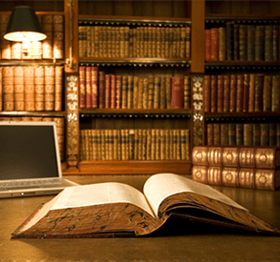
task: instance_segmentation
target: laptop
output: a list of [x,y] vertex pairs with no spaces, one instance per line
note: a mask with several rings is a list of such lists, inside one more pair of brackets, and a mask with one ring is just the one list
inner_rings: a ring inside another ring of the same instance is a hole
[[61,165],[56,128],[56,122],[42,122],[32,121],[28,122],[10,121],[2,121],[0,124],[0,198],[19,197],[56,194],[65,188],[71,186],[76,186],[77,184],[62,177]]

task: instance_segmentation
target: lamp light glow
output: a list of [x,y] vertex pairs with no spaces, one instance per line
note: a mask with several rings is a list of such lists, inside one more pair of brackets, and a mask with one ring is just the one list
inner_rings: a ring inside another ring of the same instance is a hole
[[3,36],[5,40],[21,42],[26,41],[38,41],[43,40],[46,38],[46,34],[42,31],[39,21],[34,11],[31,7],[27,6],[18,6],[13,9],[7,28],[5,35]]

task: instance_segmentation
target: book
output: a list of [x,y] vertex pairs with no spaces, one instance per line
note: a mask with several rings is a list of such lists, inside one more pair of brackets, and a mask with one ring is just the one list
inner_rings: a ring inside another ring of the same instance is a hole
[[11,235],[12,239],[23,238],[60,238],[83,237],[107,237],[148,235],[161,228],[175,210],[186,219],[194,219],[198,221],[232,226],[258,232],[274,234],[280,234],[279,230],[252,214],[246,209],[217,190],[182,176],[170,173],[162,173],[151,176],[145,183],[143,193],[128,184],[110,182],[106,183],[79,186],[65,189],[57,196],[39,208],[21,225]]
[[[211,167],[203,166],[193,166],[192,171],[192,176],[193,180],[203,183],[213,185],[226,186],[246,188],[260,189],[265,190],[275,190],[279,187],[280,183],[280,170],[264,169],[239,168],[227,167],[223,167],[209,166]],[[202,176],[201,174],[205,174]]]

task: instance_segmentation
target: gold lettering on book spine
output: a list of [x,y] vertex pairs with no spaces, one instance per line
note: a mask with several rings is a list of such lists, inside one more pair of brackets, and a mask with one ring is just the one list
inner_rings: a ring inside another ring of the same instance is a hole
[[236,148],[225,147],[223,150],[222,159],[223,166],[230,167],[235,167],[239,166],[238,155],[238,149]]
[[236,168],[224,168],[222,172],[222,177],[223,185],[227,186],[231,186],[236,187],[239,185],[238,180],[238,169]]
[[274,168],[275,166],[275,158],[274,149],[270,148],[257,148],[256,151],[256,167],[259,168]]
[[207,178],[207,167],[205,166],[193,166],[192,171],[192,179],[199,182],[207,184],[208,183]]
[[266,170],[258,169],[256,170],[255,179],[255,184],[257,189],[264,189],[273,190],[275,189],[275,185],[274,181],[275,177],[275,171],[273,170]]
[[207,152],[207,147],[195,147],[194,149],[193,147],[192,156],[192,161],[193,165],[208,165]]

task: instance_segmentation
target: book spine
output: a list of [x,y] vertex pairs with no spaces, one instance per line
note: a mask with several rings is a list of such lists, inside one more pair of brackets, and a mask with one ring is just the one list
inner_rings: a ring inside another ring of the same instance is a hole
[[105,77],[105,108],[110,108],[111,96],[111,75],[106,74]]
[[111,86],[110,95],[111,93],[110,100],[110,108],[116,108],[116,77],[115,75],[111,75]]
[[218,37],[219,55],[219,61],[225,61],[226,59],[226,28],[224,27],[219,27]]
[[243,138],[244,140],[244,134],[243,136],[244,128],[244,127],[242,123],[237,123],[236,126],[236,145],[243,145],[244,143]]
[[212,28],[210,29],[211,35],[211,60],[214,61],[218,61],[218,52],[219,48],[218,43],[219,43],[218,36],[218,32],[219,34],[218,28]]
[[47,37],[42,42],[42,58],[45,59],[52,59],[53,57],[53,16],[51,15],[43,15],[42,18],[42,28],[45,33]]
[[92,68],[91,66],[91,80],[92,88],[91,86],[92,92],[91,96],[92,104],[92,108],[97,108],[98,106],[98,75],[98,67],[93,66]]
[[236,90],[237,88],[236,95],[236,112],[242,112],[243,110],[243,103],[244,87],[244,75],[240,74],[237,75],[237,79]]
[[211,111],[211,76],[209,75],[204,75],[204,82],[203,80],[204,86],[204,110],[206,113]]
[[272,79],[271,75],[266,75],[264,76],[263,93],[263,106],[262,111],[265,112],[269,112],[271,111],[271,107],[272,89]]
[[206,61],[210,61],[211,59],[211,31],[210,29],[206,29],[205,32],[205,59]]
[[127,88],[127,108],[129,109],[133,108],[133,85],[134,85],[133,81],[133,77],[132,75],[128,75]]
[[121,75],[117,75],[116,78],[116,107],[117,109],[122,108],[122,102],[121,104],[122,100],[122,77]]
[[243,96],[242,101],[243,99],[243,104],[242,109],[243,107],[243,112],[248,112],[249,110],[249,80],[250,78],[249,74],[244,74],[243,91]]
[[237,75],[230,75],[230,112],[236,112],[236,100],[237,84]]
[[261,112],[263,108],[263,93],[264,75],[262,74],[256,74],[255,79],[255,112]]
[[264,39],[265,33],[264,26],[262,25],[258,25],[256,26],[255,37],[255,61],[263,61],[264,59]]
[[234,61],[238,61],[239,59],[239,24],[234,24],[233,27],[233,57]]
[[218,113],[222,113],[223,111],[223,105],[224,99],[223,94],[224,96],[224,88],[223,75],[218,75],[217,78],[217,111]]
[[223,111],[225,113],[230,112],[230,76],[228,75],[224,75],[224,89],[223,98],[224,96]]
[[91,68],[92,67],[88,66],[86,68],[86,88],[85,101],[86,99],[85,104],[87,105],[84,107],[88,108],[91,108],[92,106],[92,83]]
[[228,145],[229,141],[228,142],[229,134],[229,128],[227,123],[222,123],[221,126],[221,140],[220,144],[223,145]]
[[98,98],[98,102],[99,108],[105,108],[105,72],[103,71],[99,71],[98,83],[99,87]]
[[239,59],[240,61],[244,61],[248,60],[247,57],[247,46],[248,30],[248,26],[243,24],[242,23],[239,27]]
[[79,69],[79,91],[80,89],[79,96],[80,108],[85,108],[86,104],[86,67],[84,66],[80,66]]
[[248,28],[247,35],[247,60],[250,61],[254,61],[255,59],[255,26],[253,25],[248,25],[247,28]]
[[273,49],[272,44],[272,25],[265,25],[264,28],[264,61],[272,61],[272,53]]
[[280,102],[279,104],[280,98],[280,76],[278,75],[273,75],[272,78],[272,87],[271,110],[272,112],[276,112],[280,111]]
[[14,106],[16,111],[23,111],[25,110],[24,93],[25,92],[24,85],[24,68],[20,66],[16,67],[14,67]]
[[64,25],[63,16],[64,15],[54,15],[53,18],[53,58],[59,59],[63,59],[64,57],[64,28],[63,23]]
[[255,74],[250,74],[249,77],[249,97],[248,108],[248,112],[254,112],[255,108]]
[[[25,111],[35,111],[35,89],[34,74],[35,72],[34,67],[28,66],[24,68],[24,95]],[[54,109],[54,68],[55,67],[51,66],[49,67],[45,67],[45,111],[53,111]]]
[[236,145],[236,124],[232,123],[230,123],[229,126],[229,145]]
[[226,60],[230,61],[233,60],[233,23],[231,22],[226,22]]
[[[55,99],[54,110],[57,111],[62,111],[63,99],[63,73],[64,69],[63,66],[56,66],[55,69]],[[35,84],[35,102],[36,102],[35,106],[37,105],[36,96],[36,81]],[[36,74],[36,71],[35,72]]]
[[211,96],[210,100],[211,98],[210,107],[212,113],[213,113],[217,111],[217,76],[215,75],[211,75],[210,81],[211,83],[211,91],[210,96]]
[[247,146],[252,146],[253,144],[253,125],[251,124],[245,123],[244,126],[244,145]]

